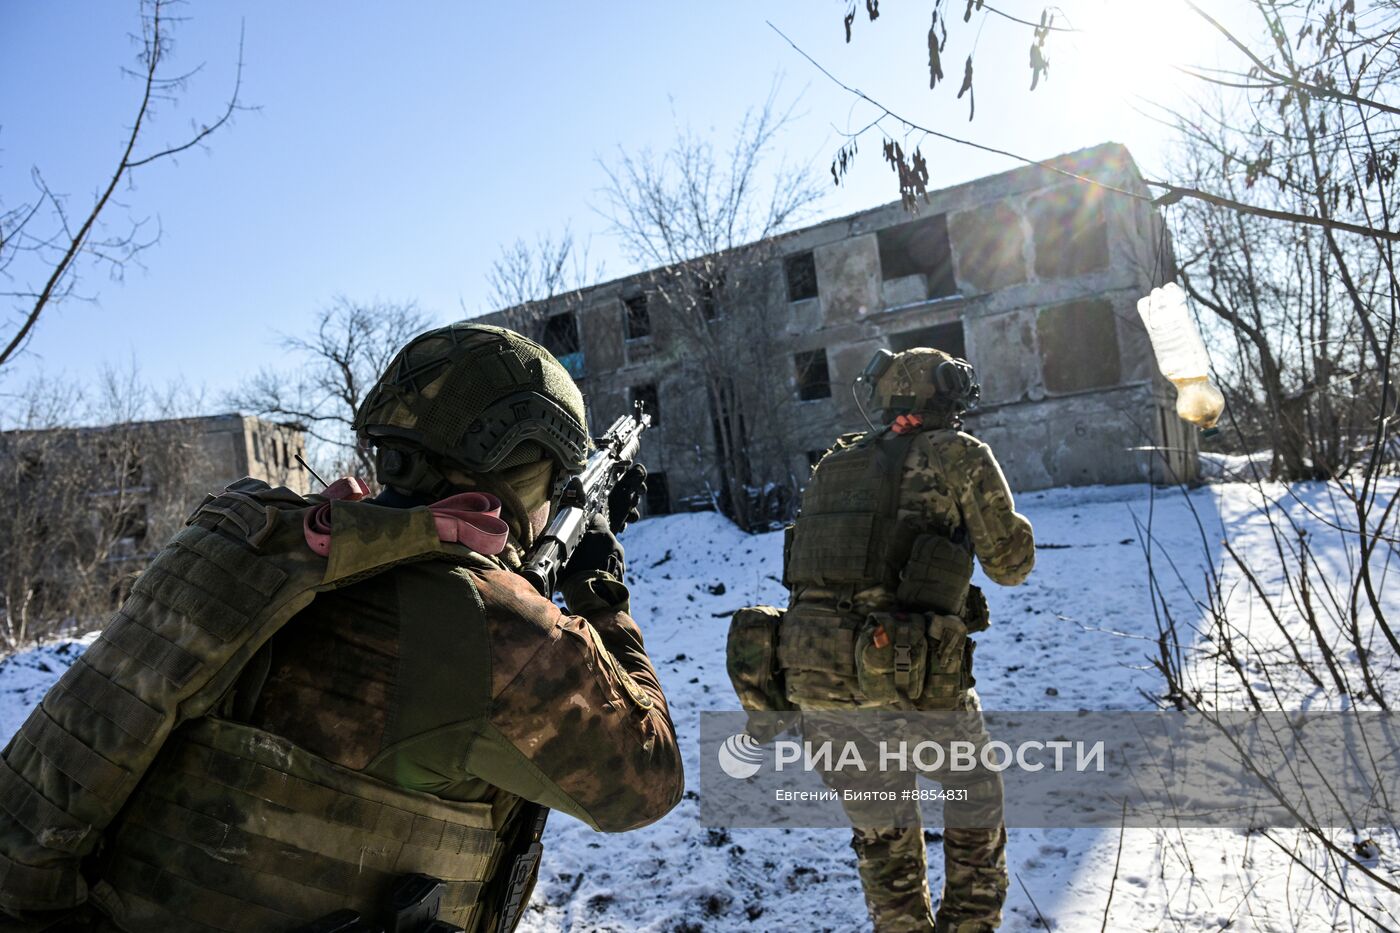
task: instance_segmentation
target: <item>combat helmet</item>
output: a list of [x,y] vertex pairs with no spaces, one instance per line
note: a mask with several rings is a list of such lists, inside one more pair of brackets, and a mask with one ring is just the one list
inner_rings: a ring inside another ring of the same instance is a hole
[[981,396],[974,368],[970,363],[938,349],[917,346],[894,355],[882,350],[871,363],[869,380],[876,407],[887,421],[905,413],[946,413],[954,418],[975,405]]
[[398,352],[356,413],[353,428],[360,442],[376,446],[376,472],[381,483],[407,490],[428,488],[439,471],[432,459],[476,474],[503,470],[549,457],[559,464],[564,475],[583,471],[591,445],[582,395],[566,369],[541,345],[509,329],[461,321],[417,336]]

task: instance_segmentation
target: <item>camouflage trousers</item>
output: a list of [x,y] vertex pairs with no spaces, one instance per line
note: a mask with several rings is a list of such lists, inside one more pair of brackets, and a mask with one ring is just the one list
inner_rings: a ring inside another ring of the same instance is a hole
[[[996,772],[978,772],[957,779],[945,774],[928,774],[946,789],[965,791],[965,801],[945,804],[945,826],[943,830],[944,886],[935,918],[928,882],[926,843],[919,803],[871,806],[842,801],[853,826],[852,843],[867,906],[876,933],[987,933],[999,927],[1008,885],[1005,852],[1007,837],[1002,815],[1002,782]],[[976,693],[970,689],[958,702],[958,710],[968,714],[969,731],[959,735],[979,744],[987,741]],[[803,714],[803,737],[817,740],[830,733],[822,726],[821,713]],[[913,774],[890,776],[887,787],[896,791],[915,786]],[[837,773],[822,776],[833,789],[844,790],[851,785]],[[859,776],[860,788],[872,788],[870,775]]]

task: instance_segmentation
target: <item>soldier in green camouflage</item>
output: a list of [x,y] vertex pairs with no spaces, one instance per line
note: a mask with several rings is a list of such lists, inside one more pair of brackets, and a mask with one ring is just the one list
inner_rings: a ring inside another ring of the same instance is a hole
[[[964,711],[965,738],[987,741],[971,673],[972,634],[987,627],[986,601],[970,580],[974,555],[988,577],[1003,586],[1023,583],[1033,567],[1035,552],[1031,522],[1015,511],[1012,495],[990,447],[960,430],[962,412],[977,399],[978,389],[970,365],[932,348],[878,356],[865,376],[886,425],[869,433],[843,436],[815,468],[787,547],[784,570],[791,600],[779,628],[777,664],[786,701],[804,712],[804,734],[820,724],[819,711],[866,710]],[[849,808],[860,876],[875,929],[881,933],[936,930],[940,933],[980,933],[998,928],[1007,887],[1000,777],[990,772],[971,784],[972,805],[995,816],[944,830],[945,885],[935,920],[928,890],[925,843],[917,811],[899,827],[863,825],[859,808]]]
[[657,820],[679,801],[685,784],[665,698],[630,611],[617,532],[635,517],[645,472],[637,468],[617,483],[606,516],[597,516],[559,578],[566,613],[520,577],[521,557],[546,525],[568,478],[584,468],[590,445],[582,396],[564,368],[538,344],[501,328],[460,322],[416,337],[396,356],[355,417],[360,441],[374,446],[383,494],[366,502],[348,479],[309,499],[247,479],[208,499],[134,586],[132,597],[6,748],[0,774],[0,910],[25,922],[19,929],[285,933],[345,907],[383,928],[391,886],[416,872],[444,881],[440,919],[471,932],[513,930],[533,884],[545,808],[560,810],[601,831],[623,831]]

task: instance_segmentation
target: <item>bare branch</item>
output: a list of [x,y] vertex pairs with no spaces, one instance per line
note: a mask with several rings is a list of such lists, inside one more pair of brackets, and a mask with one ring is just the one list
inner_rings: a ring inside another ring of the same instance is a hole
[[339,296],[319,310],[308,336],[284,336],[281,343],[299,362],[287,370],[264,369],[226,396],[226,403],[237,409],[299,422],[317,446],[311,458],[323,466],[352,471],[366,477],[373,475],[373,465],[367,453],[360,449],[350,429],[356,412],[396,352],[414,336],[431,326],[428,317],[413,303],[383,302],[361,303]]
[[1277,71],[1253,51],[1232,32],[1190,0],[1185,0],[1186,5],[1215,29],[1248,58],[1263,73],[1280,83],[1320,98],[1325,98],[1371,108],[1382,112],[1400,115],[1400,108],[1381,101],[1300,80]]
[[[25,345],[44,311],[72,293],[72,282],[79,261],[85,254],[109,265],[118,276],[124,264],[155,241],[140,242],[134,237],[140,223],[125,237],[96,244],[90,240],[119,185],[130,180],[133,170],[202,144],[212,134],[227,124],[237,110],[241,109],[242,37],[233,89],[222,116],[197,132],[188,140],[140,158],[134,155],[153,110],[154,101],[168,97],[167,90],[180,86],[186,76],[170,79],[161,74],[162,63],[169,48],[166,7],[171,0],[149,0],[143,4],[141,70],[135,73],[142,83],[140,100],[115,167],[76,230],[70,226],[61,198],[54,196],[36,168],[33,174],[41,193],[35,205],[5,231],[0,230],[0,270],[8,267],[15,251],[23,249],[41,254],[51,248],[60,251],[49,265],[42,288],[15,292],[33,300],[22,311],[16,331],[0,351],[0,367],[12,359]],[[27,229],[44,203],[50,204],[62,235],[31,236]]]

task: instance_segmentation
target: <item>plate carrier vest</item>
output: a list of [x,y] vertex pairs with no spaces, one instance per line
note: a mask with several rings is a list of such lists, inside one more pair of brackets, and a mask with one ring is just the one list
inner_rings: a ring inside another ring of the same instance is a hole
[[[62,910],[92,899],[127,930],[285,931],[344,907],[373,917],[396,876],[419,871],[447,882],[440,916],[471,931],[489,909],[484,892],[502,864],[503,842],[518,832],[519,798],[508,797],[493,804],[453,802],[372,779],[309,753],[277,735],[221,718],[245,667],[267,640],[320,593],[342,587],[409,561],[446,560],[461,565],[497,562],[460,545],[442,542],[428,508],[394,509],[363,502],[331,501],[332,544],[326,558],[309,549],[302,525],[308,511],[326,502],[245,478],[205,501],[139,578],[100,636],[59,680],[5,748],[0,766],[0,804],[11,818],[0,824],[0,905],[11,912]],[[97,880],[90,892],[82,870],[94,865]],[[482,613],[479,598],[461,611]]]
[[941,529],[936,533],[919,535],[899,521],[900,495],[906,457],[920,432],[898,434],[888,430],[877,433],[845,435],[819,463],[803,495],[801,512],[793,529],[784,582],[795,591],[811,586],[843,592],[846,599],[863,590],[883,585],[906,610],[961,614],[972,574],[972,557],[962,529]]

